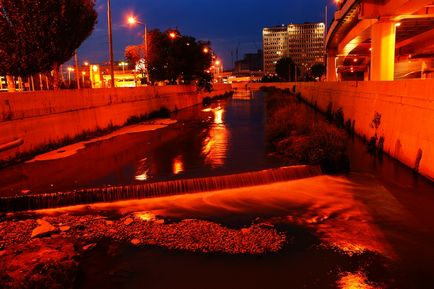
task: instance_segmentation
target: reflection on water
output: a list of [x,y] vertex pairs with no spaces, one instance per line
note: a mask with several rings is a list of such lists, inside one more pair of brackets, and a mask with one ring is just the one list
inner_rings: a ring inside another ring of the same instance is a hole
[[228,130],[224,122],[224,116],[225,110],[219,106],[213,109],[209,109],[205,110],[213,113],[213,125],[209,128],[208,133],[202,144],[202,154],[205,158],[205,163],[209,165],[213,168],[224,166],[227,156],[228,147],[230,139],[230,135]]
[[135,179],[135,180],[140,181],[145,181],[149,179],[149,167],[147,163],[147,158],[146,158],[139,160],[139,165],[136,172]]
[[24,193],[47,193],[74,190],[85,188],[137,184],[144,182],[184,178],[200,177],[259,170],[279,166],[280,162],[268,155],[264,139],[264,96],[259,94],[250,101],[228,99],[214,103],[208,108],[197,106],[182,110],[172,116],[177,122],[167,127],[152,131],[127,134],[88,144],[74,155],[60,159],[20,164],[0,171],[0,195],[14,195]]
[[173,160],[172,169],[173,167],[173,174],[176,175],[182,173],[184,170],[184,164],[182,155],[177,155]]
[[383,287],[376,286],[369,284],[367,279],[365,275],[361,272],[352,273],[348,272],[343,274],[342,274],[340,278],[337,283],[338,283],[339,289],[380,289]]

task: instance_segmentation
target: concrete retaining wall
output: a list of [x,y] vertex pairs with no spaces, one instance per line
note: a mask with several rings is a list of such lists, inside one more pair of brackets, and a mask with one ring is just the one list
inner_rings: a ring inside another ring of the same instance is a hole
[[181,109],[201,103],[204,97],[212,97],[231,91],[230,85],[214,85],[214,92],[208,93],[203,92],[198,93],[195,86],[173,86],[151,87],[106,89],[91,89],[56,91],[27,92],[19,93],[0,93],[0,147],[17,139],[21,139],[25,142],[18,147],[0,152],[0,160],[12,157],[17,153],[30,151],[40,146],[53,142],[57,142],[68,136],[73,137],[85,131],[93,131],[99,128],[105,128],[111,125],[123,125],[128,118],[149,113],[164,107],[170,110]]
[[[331,102],[334,111],[339,108],[343,109],[345,121],[349,119],[354,120],[356,133],[369,139],[377,133],[377,137],[384,137],[384,152],[397,159],[411,168],[418,167],[419,172],[434,181],[434,79],[427,80],[412,80],[371,82],[353,82],[289,83],[268,84],[266,85],[292,89],[294,85],[303,98],[312,104],[316,103],[318,108],[324,111]],[[372,125],[374,117],[378,113],[381,117],[381,123],[376,131]],[[249,88],[256,89],[265,84],[251,84]]]

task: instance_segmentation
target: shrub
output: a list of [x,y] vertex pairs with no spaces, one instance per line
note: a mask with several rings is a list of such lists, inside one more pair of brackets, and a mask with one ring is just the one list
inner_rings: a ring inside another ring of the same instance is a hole
[[[323,121],[323,122],[314,119],[310,119],[306,111],[307,107],[301,104],[297,104],[295,96],[287,97],[279,93],[270,93],[266,99],[267,118],[266,127],[266,138],[274,146],[276,153],[286,161],[292,164],[301,163],[315,165],[320,165],[324,172],[329,173],[335,173],[349,170],[349,159],[347,154],[346,145],[347,138],[345,132]],[[343,126],[343,111],[341,115],[338,109],[337,118],[339,123]],[[333,118],[331,102],[329,106],[330,113]]]

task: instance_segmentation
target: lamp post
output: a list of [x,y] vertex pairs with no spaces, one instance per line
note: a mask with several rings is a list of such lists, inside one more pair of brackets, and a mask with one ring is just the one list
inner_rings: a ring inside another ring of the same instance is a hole
[[113,52],[112,33],[112,26],[111,11],[111,7],[110,0],[107,0],[107,11],[108,29],[109,47],[110,67],[110,77],[111,75],[110,82],[110,87],[113,88],[114,88],[115,83],[114,80],[114,67]]
[[134,26],[132,25],[140,24],[144,25],[144,37],[145,59],[145,68],[147,83],[149,83],[149,79],[148,60],[148,50],[147,31],[147,27],[146,23],[141,22],[137,20],[134,16],[129,16],[127,21],[129,25]]
[[126,66],[129,64],[125,62],[120,62],[119,65],[120,66],[122,67],[123,74],[125,74],[125,66]]
[[67,71],[68,69],[68,81],[69,85],[68,85],[70,88],[71,84],[71,72],[74,71],[74,68],[70,67],[68,67]]

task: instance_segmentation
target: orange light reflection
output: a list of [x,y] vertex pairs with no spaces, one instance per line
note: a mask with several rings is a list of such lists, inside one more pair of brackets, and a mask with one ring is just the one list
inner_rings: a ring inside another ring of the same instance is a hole
[[348,272],[343,275],[338,281],[338,285],[340,289],[380,289],[381,287],[370,285],[366,277],[362,272],[350,273]]
[[137,170],[136,174],[135,179],[139,181],[145,181],[149,179],[149,168],[146,162],[147,160],[147,158],[143,158],[145,159],[140,160],[138,169]]
[[227,155],[228,146],[229,132],[224,123],[224,114],[225,110],[220,107],[211,110],[214,115],[213,122],[214,122],[213,126],[209,129],[208,135],[205,139],[202,144],[202,155],[205,156],[205,162],[213,167],[219,167],[224,165]]
[[172,168],[173,172],[175,175],[180,173],[184,171],[184,164],[183,159],[181,155],[177,155],[173,160]]

